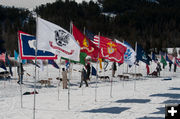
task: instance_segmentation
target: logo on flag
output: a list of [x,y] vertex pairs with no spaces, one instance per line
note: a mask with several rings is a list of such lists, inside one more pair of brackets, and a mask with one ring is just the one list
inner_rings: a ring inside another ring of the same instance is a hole
[[[18,32],[19,37],[19,41],[20,53],[21,59],[35,59],[36,42],[36,38],[33,36],[29,34],[25,33],[21,31]],[[46,51],[38,50],[37,53],[37,59],[57,59],[57,56],[54,54],[50,52]]]

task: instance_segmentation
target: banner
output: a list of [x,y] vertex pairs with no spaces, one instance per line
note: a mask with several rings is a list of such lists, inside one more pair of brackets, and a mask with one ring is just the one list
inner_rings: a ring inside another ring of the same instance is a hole
[[42,50],[51,52],[58,55],[58,56],[70,59],[75,61],[79,61],[80,47],[72,35],[64,29],[59,26],[48,21],[44,20],[40,18],[38,18],[37,23],[37,46],[38,50]]
[[[25,33],[21,31],[18,32],[19,39],[19,43],[20,55],[21,59],[35,59],[36,42],[36,40],[35,36]],[[50,52],[41,50],[38,50],[37,53],[37,59],[57,59],[57,56],[54,54]],[[17,54],[15,54],[15,58],[17,58]]]

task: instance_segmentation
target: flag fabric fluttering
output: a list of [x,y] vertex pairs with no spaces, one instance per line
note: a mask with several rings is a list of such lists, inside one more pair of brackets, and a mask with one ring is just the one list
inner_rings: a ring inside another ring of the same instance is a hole
[[75,25],[73,25],[73,35],[75,39],[79,44],[81,48],[81,52],[83,52],[87,54],[89,57],[90,55],[93,60],[97,60],[99,48],[90,40],[83,34],[79,31]]
[[[19,55],[16,51],[15,49],[14,52],[14,56],[15,60],[19,62]],[[28,63],[27,62],[26,59],[22,59],[21,63],[22,62],[24,64]]]
[[163,69],[167,64],[167,63],[162,54],[161,56],[161,60],[160,61],[163,65]]
[[121,41],[116,40],[116,43],[118,43],[125,46],[127,49],[124,55],[124,62],[127,63],[127,64],[132,66],[132,64],[133,66],[136,60],[136,53],[129,44],[125,41],[123,42],[125,43],[119,42]]
[[37,24],[37,46],[38,50],[42,50],[51,52],[58,55],[58,56],[70,59],[75,61],[79,61],[80,47],[76,40],[74,38],[69,32],[57,25],[45,20],[38,17]]
[[170,59],[166,53],[166,61],[172,64],[173,64],[173,63]]
[[38,67],[39,68],[41,67],[37,64],[33,62],[35,61],[31,60],[27,60],[28,65],[29,64],[32,64]]
[[97,73],[96,69],[92,66],[92,70],[91,74],[95,76],[97,75]]
[[152,52],[152,60],[156,63],[158,60],[154,52]]
[[[25,33],[21,31],[18,32],[19,38],[19,43],[20,55],[21,59],[35,59],[36,41],[37,43],[36,37],[32,35]],[[54,54],[50,52],[41,50],[38,50],[37,53],[37,59],[57,59],[57,56]],[[16,53],[18,52],[14,52],[14,54]]]
[[55,68],[59,69],[59,67],[54,60],[48,60],[48,64],[52,64]]
[[[75,63],[79,63],[85,65],[85,59],[87,55],[86,53],[80,52],[80,61],[78,61],[70,60],[70,62]],[[61,56],[62,59],[67,60],[69,61],[69,59],[62,57]]]
[[104,37],[100,36],[100,52],[99,57],[102,58],[107,59],[111,61],[119,63],[123,63],[124,61],[124,53],[125,53],[127,48],[126,47],[122,45],[112,41],[111,39]]
[[87,30],[85,32],[88,39],[90,39],[98,48],[99,46],[99,36],[97,35],[95,35]]
[[12,76],[13,76],[12,67],[10,63],[10,61],[7,53],[5,53],[5,62],[6,66],[9,66],[9,71],[11,75]]
[[151,59],[141,46],[138,44],[137,45],[137,53],[136,58],[137,62],[140,61],[141,61],[149,65],[150,65],[150,61],[153,61]]
[[180,66],[180,58],[175,57],[175,63],[179,68]]

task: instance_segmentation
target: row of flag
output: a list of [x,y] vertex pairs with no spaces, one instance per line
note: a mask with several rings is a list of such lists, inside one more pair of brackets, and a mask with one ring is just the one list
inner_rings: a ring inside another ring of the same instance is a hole
[[[152,58],[148,56],[148,55],[144,50],[139,44],[136,44],[136,51],[134,51],[132,47],[126,42],[121,42],[117,40],[113,41],[112,39],[98,35],[95,35],[87,30],[85,30],[85,34],[81,33],[79,29],[73,24],[71,23],[72,34],[67,31],[59,26],[50,22],[45,20],[38,17],[37,20],[37,35],[36,33],[37,39],[35,36],[25,33],[21,31],[18,32],[20,57],[25,64],[26,60],[35,59],[35,52],[37,47],[37,59],[43,60],[44,59],[48,59],[49,61],[48,62],[52,64],[54,67],[58,68],[58,64],[55,64],[54,59],[57,59],[57,55],[64,59],[69,60],[72,62],[76,62],[80,63],[85,64],[85,60],[86,56],[90,56],[93,60],[102,62],[102,59],[106,59],[110,61],[117,62],[121,64],[126,63],[131,66],[135,64],[135,62],[137,62],[142,61],[148,65],[150,65],[150,61],[155,60],[153,61],[157,61],[157,59],[154,53],[152,54]],[[166,54],[166,60],[162,56],[160,62],[164,64],[165,65],[167,65],[166,61],[171,62],[172,62],[168,57]],[[175,63],[179,66],[180,62],[179,64],[180,59],[176,58]],[[15,59],[18,60],[18,55],[16,51],[14,52],[15,56]]]

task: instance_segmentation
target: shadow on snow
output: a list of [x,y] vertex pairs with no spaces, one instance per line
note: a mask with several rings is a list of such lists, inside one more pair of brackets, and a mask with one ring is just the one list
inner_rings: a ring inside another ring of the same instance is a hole
[[180,98],[180,94],[174,93],[166,93],[162,94],[154,94],[149,96],[152,97],[163,97],[176,98],[174,99]]
[[150,99],[125,99],[123,100],[118,100],[115,102],[120,103],[146,103],[150,102]]
[[123,107],[111,107],[107,108],[102,108],[89,110],[83,111],[81,112],[85,112],[96,113],[106,113],[115,114],[119,114],[124,111],[129,109],[131,108]]

